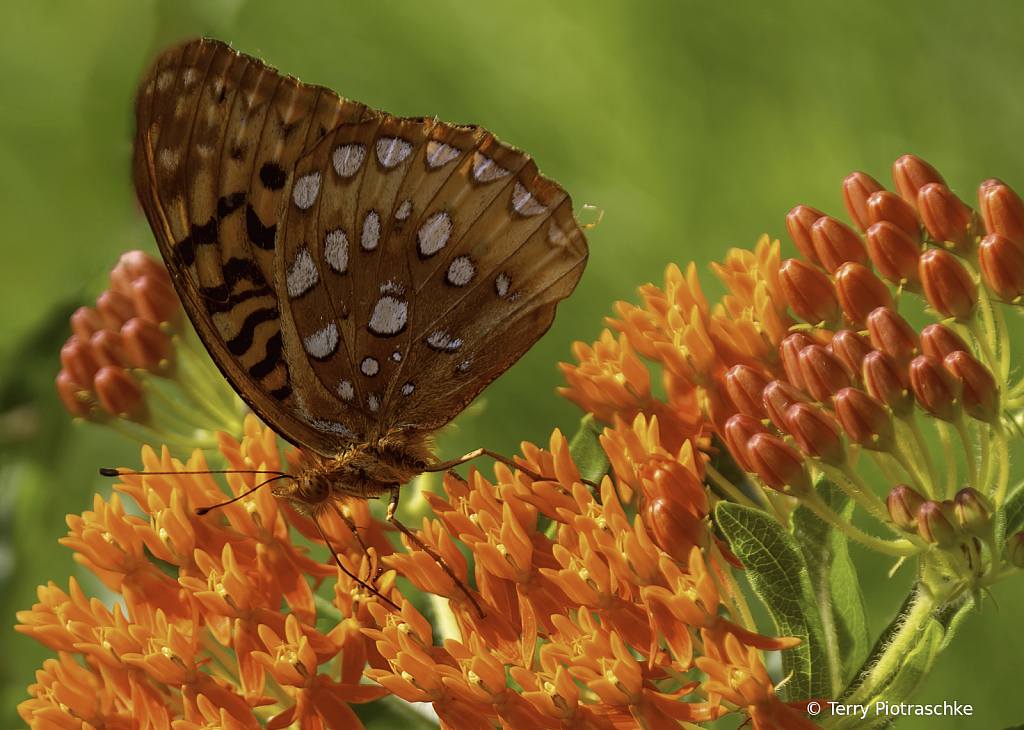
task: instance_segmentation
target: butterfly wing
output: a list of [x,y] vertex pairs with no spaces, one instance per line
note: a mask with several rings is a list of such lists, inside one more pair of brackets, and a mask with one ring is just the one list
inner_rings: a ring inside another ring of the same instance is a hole
[[336,454],[346,441],[370,440],[396,428],[433,429],[449,421],[490,382],[519,358],[550,327],[556,302],[571,293],[584,267],[588,249],[565,192],[539,174],[529,156],[502,143],[481,128],[446,125],[432,120],[395,118],[343,99],[327,89],[301,83],[215,41],[197,40],[170,49],[157,59],[139,88],[134,166],[136,190],[191,319],[218,366],[247,403],[287,439],[326,455]]

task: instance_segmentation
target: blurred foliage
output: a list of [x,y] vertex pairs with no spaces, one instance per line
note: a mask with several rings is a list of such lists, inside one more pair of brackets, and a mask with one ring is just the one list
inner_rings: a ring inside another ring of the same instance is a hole
[[[785,235],[784,216],[796,204],[808,204],[842,217],[841,179],[860,169],[885,182],[894,159],[910,151],[934,164],[969,203],[979,182],[993,175],[1024,191],[1024,149],[1014,142],[1024,125],[1024,5],[1010,0],[978,4],[946,0],[852,3],[795,0],[709,4],[692,0],[471,2],[467,0],[352,2],[338,0],[138,2],[126,0],[0,4],[0,222],[0,592],[5,623],[34,602],[35,585],[83,575],[56,540],[65,533],[64,514],[90,508],[93,491],[107,489],[95,467],[138,464],[138,449],[96,428],[69,423],[51,389],[69,311],[96,296],[119,252],[156,245],[132,197],[129,164],[134,86],[152,54],[172,42],[197,34],[217,37],[290,73],[391,113],[479,124],[527,151],[572,194],[577,210],[589,203],[605,211],[602,223],[589,231],[592,259],[577,293],[563,304],[552,331],[441,439],[441,455],[453,456],[480,445],[512,454],[522,439],[544,442],[555,425],[572,433],[578,412],[552,394],[560,379],[554,363],[571,358],[570,342],[595,339],[615,299],[635,298],[636,286],[661,279],[666,263],[695,260],[710,299],[722,293],[706,268],[732,247],[750,247],[762,232],[784,239],[784,255],[796,254]],[[919,700],[925,702],[959,701],[975,706],[969,727],[1002,727],[1020,721],[1019,679],[1024,646],[1019,617],[1024,594],[1018,582],[997,588],[1000,612],[990,603],[964,627]],[[0,726],[19,726],[15,708],[48,652],[7,628],[0,631]],[[894,613],[913,576],[906,567],[892,580],[878,579],[865,587],[874,631]],[[856,550],[860,576],[886,576],[891,562]],[[898,725],[906,730],[937,726],[910,718]],[[942,728],[967,727],[950,718]]]

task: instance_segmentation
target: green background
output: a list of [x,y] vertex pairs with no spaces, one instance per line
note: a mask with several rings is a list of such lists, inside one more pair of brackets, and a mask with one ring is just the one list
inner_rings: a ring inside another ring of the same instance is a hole
[[[809,204],[844,218],[840,186],[845,174],[860,169],[888,183],[892,161],[909,151],[932,162],[967,202],[974,204],[976,185],[993,175],[1024,192],[1024,4],[1014,1],[968,3],[945,0],[906,2],[557,2],[552,0],[396,2],[166,2],[54,1],[0,4],[0,437],[0,626],[35,602],[35,586],[51,580],[66,591],[69,572],[96,589],[55,539],[65,534],[64,515],[90,508],[93,491],[110,490],[95,474],[96,466],[137,464],[138,449],[97,428],[71,424],[51,388],[70,312],[102,291],[105,273],[124,250],[156,247],[130,189],[131,100],[139,77],[152,54],[174,41],[200,34],[221,38],[293,75],[400,116],[436,116],[448,122],[481,124],[536,157],[540,168],[570,191],[577,209],[589,203],[605,211],[602,223],[589,231],[591,261],[576,294],[564,303],[549,335],[486,392],[486,398],[442,437],[441,454],[450,457],[481,444],[510,455],[523,439],[544,443],[554,426],[573,431],[578,410],[552,395],[561,380],[554,363],[571,359],[570,343],[596,339],[615,299],[634,299],[637,285],[661,281],[666,263],[696,261],[710,298],[722,293],[706,267],[732,247],[751,247],[762,233],[784,238],[784,256],[796,254],[785,235],[784,216],[796,204]],[[1021,617],[1024,595],[1020,580],[996,588],[1000,611],[990,603],[963,628],[918,701],[957,701],[975,706],[974,718],[901,722],[899,728],[998,728],[1023,722]],[[8,629],[0,629],[0,727],[20,726],[14,710],[48,651]],[[861,573],[876,631],[889,619],[912,578],[910,567],[887,579],[889,562],[865,556]]]

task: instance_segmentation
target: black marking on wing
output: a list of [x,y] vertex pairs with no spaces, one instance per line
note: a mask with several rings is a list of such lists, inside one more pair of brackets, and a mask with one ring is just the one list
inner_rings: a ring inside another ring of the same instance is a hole
[[263,185],[270,190],[279,190],[284,187],[287,178],[285,170],[278,164],[274,162],[265,162],[259,173],[259,177]]
[[277,227],[276,223],[270,226],[264,226],[258,215],[250,204],[247,207],[247,230],[248,236],[252,243],[264,250],[273,250],[277,231]]
[[279,319],[280,315],[276,306],[261,309],[251,312],[246,318],[238,333],[225,343],[230,352],[237,357],[244,355],[252,347],[256,327],[265,322]]

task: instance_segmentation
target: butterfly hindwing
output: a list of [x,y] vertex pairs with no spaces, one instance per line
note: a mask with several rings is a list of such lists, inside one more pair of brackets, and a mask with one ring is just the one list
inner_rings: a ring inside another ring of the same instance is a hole
[[490,382],[519,358],[550,327],[556,303],[572,291],[586,263],[587,246],[564,190],[540,175],[529,156],[504,144],[482,128],[453,126],[429,119],[399,119],[343,99],[325,88],[300,83],[216,41],[196,40],[170,49],[155,61],[139,90],[134,167],[136,189],[190,318],[215,361],[247,403],[288,440],[330,457],[350,442],[370,441],[395,429],[430,431],[448,422]]

